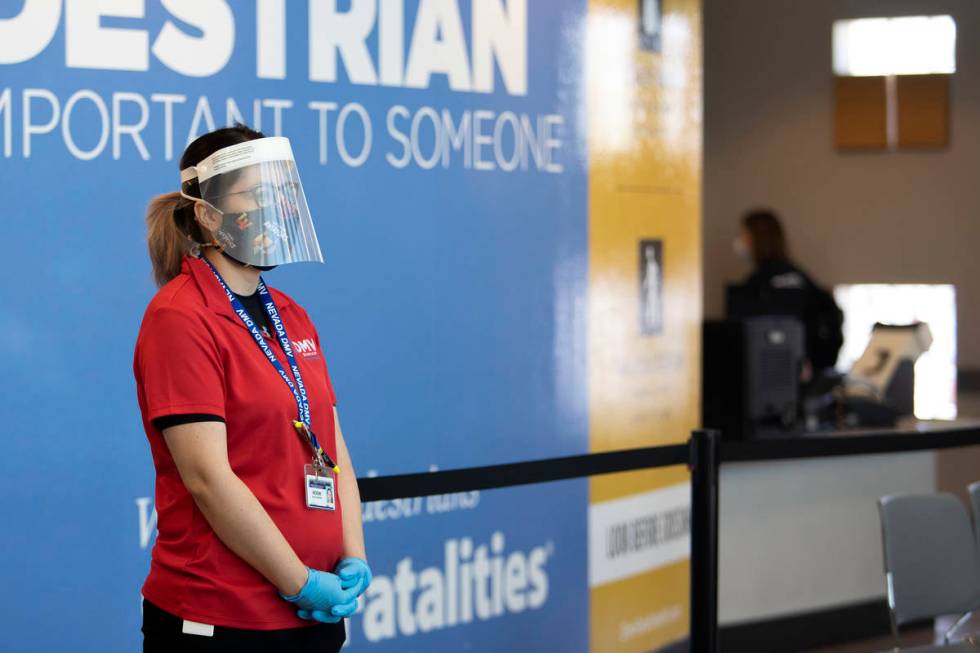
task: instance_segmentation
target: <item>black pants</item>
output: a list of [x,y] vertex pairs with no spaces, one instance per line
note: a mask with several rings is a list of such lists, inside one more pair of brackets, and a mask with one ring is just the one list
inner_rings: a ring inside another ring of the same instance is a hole
[[344,623],[330,624],[319,623],[314,626],[269,631],[240,629],[215,626],[213,637],[182,633],[183,619],[164,610],[143,599],[143,653],[219,653],[233,651],[237,653],[338,653],[346,638]]

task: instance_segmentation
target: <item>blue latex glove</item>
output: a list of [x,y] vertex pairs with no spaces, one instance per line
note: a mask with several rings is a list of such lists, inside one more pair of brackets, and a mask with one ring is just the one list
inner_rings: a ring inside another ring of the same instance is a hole
[[357,601],[356,599],[349,603],[332,607],[330,612],[319,610],[311,611],[301,609],[297,611],[297,616],[303,619],[309,620],[313,620],[325,623],[337,623],[355,612],[357,608]]
[[328,623],[335,623],[345,616],[353,613],[357,606],[356,600],[358,595],[353,588],[343,588],[340,577],[335,574],[308,568],[308,578],[302,589],[296,595],[288,596],[281,594],[282,598],[292,603],[298,607],[297,615],[301,618],[308,619],[314,619]]
[[334,572],[341,580],[341,586],[345,589],[356,588],[356,596],[360,596],[367,588],[370,584],[372,579],[372,574],[370,568],[365,560],[355,557],[348,557],[341,560],[336,567]]
[[318,610],[316,611],[301,610],[297,610],[297,616],[306,620],[313,620],[325,623],[338,623],[344,617],[337,616],[333,616],[326,612]]
[[356,598],[349,602],[333,606],[329,611],[317,610],[312,611],[301,609],[297,611],[297,616],[303,619],[319,621],[325,623],[336,623],[356,612],[358,605]]

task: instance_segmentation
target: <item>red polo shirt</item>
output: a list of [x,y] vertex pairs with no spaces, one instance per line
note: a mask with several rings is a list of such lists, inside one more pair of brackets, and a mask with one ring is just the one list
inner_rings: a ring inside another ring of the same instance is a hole
[[[290,628],[312,623],[295,617],[295,607],[280,598],[275,587],[221,542],[185,488],[161,432],[152,426],[153,419],[173,414],[210,413],[225,418],[230,468],[250,488],[305,565],[330,572],[342,556],[342,516],[338,498],[336,511],[312,510],[305,507],[304,466],[311,461],[311,450],[292,427],[298,411],[291,391],[258,347],[208,266],[198,258],[184,257],[181,273],[158,292],[146,310],[135,347],[134,364],[138,400],[156,471],[156,506],[159,532],[152,553],[151,570],[141,592],[147,600],[184,619],[228,627],[263,630]],[[270,288],[293,348],[308,393],[313,428],[325,452],[337,460],[333,411],[336,401],[317,334],[305,310],[283,293]],[[289,374],[289,366],[276,337],[266,339]]]

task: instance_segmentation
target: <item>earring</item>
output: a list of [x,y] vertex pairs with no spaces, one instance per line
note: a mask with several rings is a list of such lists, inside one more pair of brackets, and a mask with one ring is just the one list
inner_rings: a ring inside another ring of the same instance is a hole
[[211,242],[203,244],[199,244],[200,247],[212,247],[220,251],[224,249],[222,245],[216,238],[212,237]]

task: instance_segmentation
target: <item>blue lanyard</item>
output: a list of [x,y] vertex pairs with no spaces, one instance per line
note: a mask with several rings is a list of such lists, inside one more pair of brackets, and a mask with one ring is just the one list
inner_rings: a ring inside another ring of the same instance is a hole
[[238,298],[230,289],[212,263],[202,256],[201,260],[207,264],[226,293],[233,309],[249,330],[256,343],[290,389],[296,402],[300,421],[306,425],[311,445],[318,458],[322,456],[323,452],[311,427],[309,403],[304,383],[286,331],[273,299],[261,277],[257,286],[258,294],[273,325],[296,382],[294,384],[259,329]]

